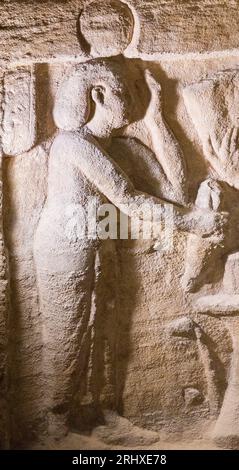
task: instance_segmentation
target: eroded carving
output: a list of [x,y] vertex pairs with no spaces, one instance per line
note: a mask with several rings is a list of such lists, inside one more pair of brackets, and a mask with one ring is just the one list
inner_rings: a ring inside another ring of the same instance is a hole
[[[207,398],[209,402],[211,416],[216,416],[219,410],[221,402],[219,389],[217,381],[215,366],[212,359],[210,351],[205,340],[205,335],[201,327],[189,317],[182,317],[175,320],[168,325],[168,332],[173,336],[195,340],[197,343],[200,359],[203,365],[207,382]],[[191,389],[189,389],[186,394],[186,403],[196,400],[196,404],[200,397],[202,402],[202,396]]]
[[[219,381],[208,338],[200,325],[187,317],[170,324],[169,328],[178,349],[183,341],[193,340],[185,372],[186,382],[181,383],[175,416],[171,415],[172,403],[178,392],[176,380],[170,378],[166,385],[164,378],[180,361],[163,336],[165,323],[183,310],[185,298],[179,285],[182,267],[184,231],[189,232],[186,262],[183,284],[185,291],[198,291],[207,281],[213,289],[221,289],[215,301],[227,316],[236,316],[238,308],[237,281],[237,255],[228,256],[222,286],[214,283],[222,279],[226,255],[238,248],[236,224],[238,195],[237,104],[238,98],[237,71],[223,73],[186,88],[184,92],[185,103],[202,143],[208,166],[207,179],[200,183],[196,199],[192,195],[196,188],[187,173],[186,158],[193,143],[185,144],[184,123],[194,138],[193,127],[187,118],[176,83],[184,77],[184,83],[188,81],[185,63],[180,64],[178,76],[174,63],[158,65],[160,80],[156,79],[157,64],[146,64],[154,73],[145,70],[146,63],[136,59],[127,60],[122,57],[78,63],[75,55],[71,64],[39,64],[35,67],[21,66],[5,73],[2,136],[5,156],[15,156],[5,162],[5,235],[10,251],[12,313],[10,327],[13,340],[12,359],[13,434],[19,436],[26,423],[29,431],[33,419],[41,424],[41,430],[45,431],[45,417],[49,434],[60,437],[71,427],[90,430],[103,421],[94,434],[111,444],[136,445],[141,440],[150,445],[158,440],[162,429],[175,430],[182,425],[180,411],[200,405],[204,413],[200,420],[215,418],[220,410],[223,386]],[[85,57],[131,54],[127,49],[133,39],[134,55],[139,37],[139,25],[126,3],[110,1],[105,8],[104,2],[88,2],[79,19],[79,31],[84,39]],[[167,208],[171,209],[175,245],[170,254],[163,252],[157,236],[138,242],[134,251],[126,244],[116,244],[111,240],[102,240],[98,231],[84,232],[86,210],[93,198],[97,207],[110,203],[113,216],[119,212],[132,221],[144,218],[149,225],[153,210],[156,215],[154,222],[160,236],[162,218],[169,218]],[[217,442],[231,446],[238,446],[237,407],[238,345],[234,327],[230,326],[234,349],[230,381],[215,430]],[[198,377],[198,388],[190,385],[190,367],[198,369],[201,375],[204,367],[207,385],[206,401],[201,391],[202,377]],[[121,306],[120,289],[129,283],[128,293],[129,305],[127,312]],[[130,400],[135,402],[136,416],[132,414],[132,422],[118,415],[124,413],[129,418]],[[197,303],[197,313],[209,308],[211,297]],[[35,106],[34,73],[45,77],[37,82],[37,99],[42,106]],[[175,101],[175,106],[168,106],[161,89],[161,78],[168,100]],[[72,21],[77,48],[76,19],[72,13]],[[7,284],[4,274],[2,280],[4,302]],[[149,426],[157,432],[146,431],[134,425]],[[174,135],[167,123],[168,118],[177,131]],[[217,325],[208,330],[217,338]],[[175,92],[172,100],[165,83]],[[8,346],[4,341],[0,346],[5,354]],[[56,129],[51,123],[52,104]],[[44,88],[44,99],[40,95],[40,88]],[[121,268],[126,258],[129,266]],[[3,385],[4,399],[8,388]],[[2,440],[8,441],[4,430]],[[145,380],[145,395],[141,384]],[[228,211],[230,216],[229,228],[227,224]],[[151,400],[153,387],[155,401]],[[6,332],[4,321],[2,331]]]
[[36,130],[35,99],[34,76],[33,70],[24,68],[26,69],[19,69],[6,73],[4,77],[3,113],[2,132],[2,142],[4,154],[12,156],[17,155],[27,151],[34,145],[36,137]]
[[239,391],[239,349],[238,340],[239,336],[237,315],[238,313],[238,295],[229,295],[225,293],[219,293],[219,294],[202,297],[195,303],[195,309],[203,314],[207,314],[221,317],[224,321],[231,335],[232,339],[233,352],[227,390],[226,390],[223,403],[220,412],[219,416],[214,427],[212,436],[219,445],[231,448],[237,448],[239,440],[238,416],[239,410],[238,389]]
[[237,105],[239,98],[239,75],[237,70],[222,72],[213,77],[188,86],[184,90],[184,97],[187,108],[196,129],[202,142],[204,154],[215,174],[219,180],[224,181],[237,189],[239,188],[238,183],[238,148],[237,144],[238,130],[238,110]]
[[[238,71],[221,72],[214,77],[189,86],[184,89],[184,95],[186,106],[201,140],[205,157],[208,162],[213,179],[201,185],[195,204],[200,207],[211,207],[215,210],[220,210],[230,213],[230,223],[229,228],[226,232],[221,231],[206,241],[195,237],[190,237],[188,243],[186,266],[183,282],[184,288],[188,291],[196,291],[206,282],[215,282],[214,277],[220,270],[222,278],[223,267],[222,261],[227,253],[238,250],[237,231],[238,207],[237,209],[238,191],[238,113],[237,109],[238,97]],[[215,262],[218,268],[215,273]]]
[[[108,200],[129,217],[142,217],[142,203],[148,203],[144,216],[150,222],[152,209],[156,210],[156,223],[161,221],[165,206],[169,205],[168,199],[182,205],[186,198],[185,166],[180,148],[163,117],[161,101],[161,87],[147,70],[146,81],[151,93],[151,99],[145,117],[145,123],[151,135],[159,176],[159,188],[154,196],[143,192],[135,188],[127,175],[114,160],[114,155],[110,155],[110,142],[115,135],[136,119],[144,116],[145,110],[140,108],[136,86],[136,79],[139,72],[133,71],[132,76],[123,59],[113,61],[97,61],[77,66],[63,81],[59,89],[54,110],[54,117],[56,124],[61,131],[54,140],[50,153],[47,201],[36,232],[34,250],[41,311],[43,320],[44,344],[44,371],[48,386],[49,430],[53,435],[56,430],[60,433],[67,429],[71,402],[77,391],[78,382],[73,377],[81,377],[87,366],[87,357],[92,357],[90,350],[90,336],[93,303],[95,279],[94,263],[100,246],[98,236],[94,241],[85,235],[80,238],[77,231],[68,232],[69,220],[74,214],[75,230],[84,223],[82,210],[95,196],[98,206]],[[197,209],[174,205],[174,222],[178,229],[209,235],[223,220],[221,214],[205,209]],[[116,353],[112,330],[106,339],[108,344],[108,356],[114,358]],[[103,385],[98,381],[98,392],[90,391],[94,406],[99,405]],[[106,405],[115,407],[116,385],[113,380],[111,384],[111,399]],[[114,359],[111,359],[111,368],[115,368]],[[112,318],[113,328],[118,328]],[[96,330],[94,341],[98,334]]]
[[[194,301],[194,309],[201,313],[222,318],[231,334],[233,350],[228,385],[220,412],[212,435],[219,445],[234,448],[238,446],[239,438],[238,418],[239,414],[238,393],[239,381],[238,356],[238,326],[237,315],[239,306],[237,274],[238,266],[238,242],[237,238],[238,210],[238,98],[238,70],[222,72],[211,78],[187,87],[184,91],[186,106],[201,140],[204,153],[215,179],[204,182],[201,186],[197,197],[196,204],[202,207],[210,206],[216,209],[227,210],[230,215],[230,223],[229,230],[214,237],[209,237],[206,241],[201,238],[190,235],[188,243],[184,281],[184,287],[190,291],[194,291],[201,287],[206,282],[215,282],[215,265],[217,275],[219,271],[222,282],[217,286],[216,293],[200,296]],[[223,269],[226,261],[225,271],[219,269],[219,261],[221,261]],[[230,251],[237,251],[237,253],[229,255]]]
[[92,1],[87,3],[80,15],[79,20],[80,32],[83,37],[85,42],[83,46],[86,51],[91,53],[91,55],[105,57],[117,55],[123,52],[131,42],[134,31],[134,17],[131,10],[127,4],[128,3],[115,0],[110,0],[107,4],[103,1]]

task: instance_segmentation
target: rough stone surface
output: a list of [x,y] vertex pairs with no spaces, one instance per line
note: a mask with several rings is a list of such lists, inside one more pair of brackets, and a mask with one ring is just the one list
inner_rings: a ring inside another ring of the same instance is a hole
[[[54,438],[60,439],[58,448],[113,448],[172,446],[176,448],[239,448],[239,280],[238,206],[239,136],[238,1],[114,0],[6,1],[0,5],[0,283],[0,447],[54,448]],[[90,438],[72,434],[72,430],[89,434]]]
[[[136,56],[140,54],[151,56],[164,53],[204,53],[234,49],[238,49],[238,28],[239,20],[238,0],[217,1],[205,0],[192,0],[184,1],[168,0],[163,2],[156,0],[125,0],[124,4],[128,4],[133,16],[136,29],[131,53]],[[1,56],[0,63],[8,62],[52,59],[81,58],[90,51],[86,44],[90,42],[91,33],[86,34],[87,41],[82,40],[79,19],[83,9],[91,1],[87,0],[2,0],[1,5],[1,17],[0,21],[1,33],[0,42]],[[103,27],[105,27],[105,33],[112,45],[112,50],[115,50],[114,38],[116,33],[117,40],[128,37],[132,31],[122,32],[125,28],[119,20],[114,31],[109,31],[109,23],[115,28],[115,9],[111,7],[111,0],[99,0],[99,12],[108,3],[112,16],[107,13],[108,21],[98,25],[101,39],[103,35]],[[97,14],[92,34],[93,43],[95,41],[97,26]],[[87,20],[87,10],[83,17],[83,30],[91,19]],[[116,0],[113,4],[119,3],[119,10],[125,9],[120,1]],[[126,25],[131,22],[127,13]]]

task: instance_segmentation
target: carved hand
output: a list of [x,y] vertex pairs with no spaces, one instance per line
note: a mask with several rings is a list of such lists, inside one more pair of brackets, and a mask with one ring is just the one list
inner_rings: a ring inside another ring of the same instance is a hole
[[238,161],[239,151],[238,140],[239,134],[239,130],[238,128],[234,126],[235,127],[231,127],[226,131],[221,143],[215,138],[214,139],[212,135],[211,137],[211,141],[215,152],[222,161],[227,161],[231,163],[235,163]]
[[228,222],[228,213],[224,212],[217,212],[210,210],[195,208],[191,213],[191,217],[192,231],[197,234],[205,238],[213,235],[221,239],[223,238]]

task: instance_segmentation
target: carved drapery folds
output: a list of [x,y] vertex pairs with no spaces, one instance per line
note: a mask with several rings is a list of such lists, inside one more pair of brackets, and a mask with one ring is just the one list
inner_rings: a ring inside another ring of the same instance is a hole
[[[1,119],[0,328],[0,446],[5,448],[49,436],[62,438],[72,429],[91,431],[104,441],[123,445],[152,444],[163,437],[185,439],[189,434],[229,448],[239,447],[238,369],[238,199],[238,154],[239,91],[238,52],[229,53],[235,45],[235,37],[226,33],[232,20],[238,28],[237,10],[234,15],[224,7],[224,34],[210,42],[210,18],[196,1],[197,16],[190,2],[169,2],[175,15],[169,15],[169,5],[139,1],[70,1],[48,4],[44,13],[39,2],[32,24],[23,4],[21,28],[11,23],[7,6],[4,16],[7,26],[1,33],[9,43],[10,54],[2,53],[1,64],[0,115]],[[203,23],[205,33],[200,41],[197,34]],[[187,27],[176,28],[180,17]],[[19,2],[14,2],[19,15]],[[26,31],[25,41],[20,33]]]

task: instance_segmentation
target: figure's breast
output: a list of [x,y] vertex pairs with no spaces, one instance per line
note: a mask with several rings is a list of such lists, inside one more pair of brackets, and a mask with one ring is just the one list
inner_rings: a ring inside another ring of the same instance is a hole
[[90,198],[98,198],[102,204],[105,200],[97,189],[85,176],[80,169],[71,159],[66,153],[56,154],[52,153],[49,160],[48,183],[48,203],[55,201],[62,204],[74,203],[83,205],[87,204]]

